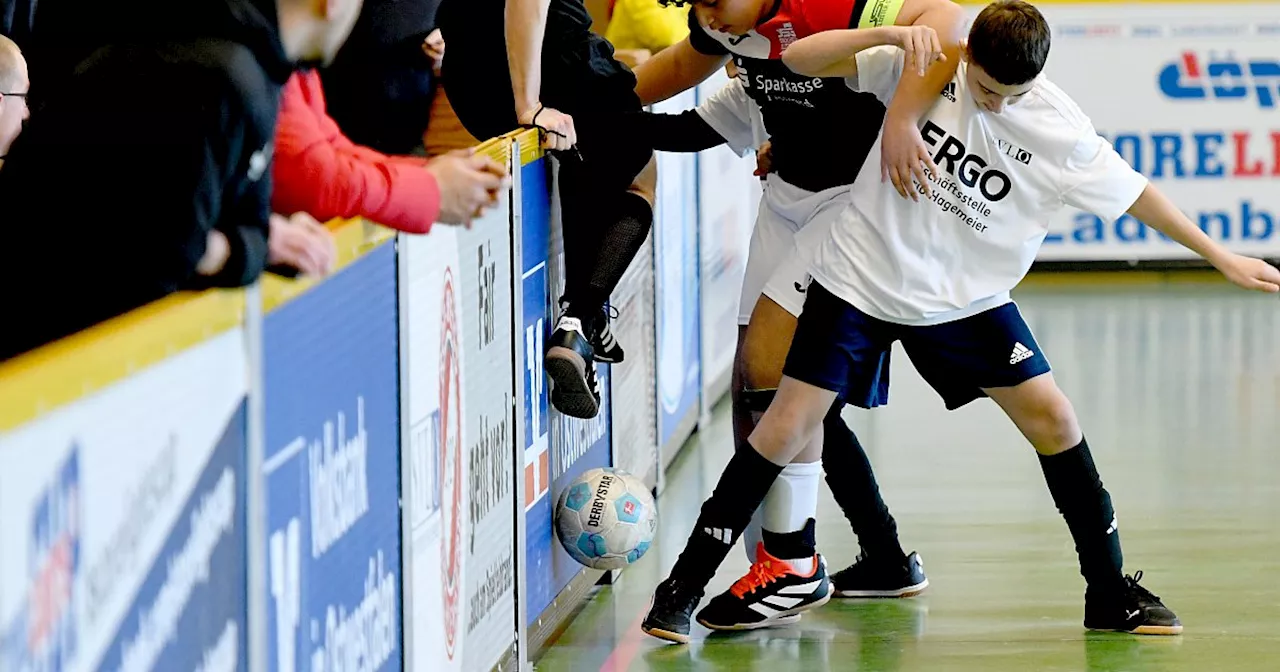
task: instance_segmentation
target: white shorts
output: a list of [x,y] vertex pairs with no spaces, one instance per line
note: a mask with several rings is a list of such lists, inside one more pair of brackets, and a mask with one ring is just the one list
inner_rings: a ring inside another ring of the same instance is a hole
[[[798,317],[803,307],[807,287],[810,281],[806,262],[798,246],[820,244],[833,223],[838,219],[848,201],[849,187],[841,186],[814,193],[798,188],[772,174],[766,179],[755,225],[752,234],[740,301],[739,326],[746,326],[761,294],[767,296],[792,315]],[[804,236],[796,236],[803,228]]]

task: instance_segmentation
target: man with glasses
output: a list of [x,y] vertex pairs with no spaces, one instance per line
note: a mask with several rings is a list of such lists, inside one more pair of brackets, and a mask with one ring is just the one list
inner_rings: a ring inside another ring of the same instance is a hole
[[21,132],[24,123],[29,116],[29,111],[26,98],[29,87],[28,71],[25,59],[17,44],[7,37],[0,35],[0,167],[2,167],[11,145]]

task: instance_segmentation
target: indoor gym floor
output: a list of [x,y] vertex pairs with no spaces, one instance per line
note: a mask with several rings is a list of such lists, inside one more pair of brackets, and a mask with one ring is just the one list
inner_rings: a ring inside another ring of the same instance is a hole
[[[651,670],[769,670],[982,671],[1116,670],[1205,671],[1280,670],[1280,523],[1273,517],[1280,508],[1280,300],[1233,289],[1204,274],[1140,274],[1096,276],[1033,276],[1015,296],[1078,412],[1118,514],[1128,572],[1145,571],[1143,583],[1178,613],[1186,629],[1182,637],[1155,639],[1082,630],[1083,586],[1067,529],[1053,506],[1032,450],[993,404],[985,400],[949,414],[897,350],[889,408],[848,413],[876,467],[883,494],[897,519],[905,548],[920,551],[932,586],[924,595],[909,600],[833,601],[789,627],[714,636],[695,623],[692,645],[670,645],[642,634],[639,626],[654,587],[674,561],[732,449],[727,404],[722,405],[668,473],[657,544],[613,586],[600,588],[535,667],[540,671]],[[854,559],[857,544],[824,485],[818,524],[819,547],[833,572]],[[707,593],[724,591],[748,566],[739,544]]]

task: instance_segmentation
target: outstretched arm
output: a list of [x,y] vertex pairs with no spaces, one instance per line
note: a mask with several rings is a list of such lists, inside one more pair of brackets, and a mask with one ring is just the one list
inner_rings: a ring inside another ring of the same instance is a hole
[[674,45],[663,50],[639,65],[634,71],[637,78],[636,92],[645,106],[668,99],[699,84],[719,68],[723,67],[728,58],[726,54],[708,54],[698,51],[691,43],[690,38],[686,38]]
[[903,48],[906,52],[906,61],[908,65],[918,61],[928,65],[937,60],[945,60],[936,31],[928,26],[903,27],[888,26],[866,29],[851,29],[822,32],[800,39],[782,53],[782,59],[789,69],[799,74],[812,77],[853,77],[858,75],[856,54],[872,47],[891,45]]
[[1198,227],[1161,192],[1153,185],[1148,184],[1128,213],[1207,260],[1233,283],[1243,288],[1271,293],[1280,292],[1280,270],[1261,260],[1232,253],[1208,236]]

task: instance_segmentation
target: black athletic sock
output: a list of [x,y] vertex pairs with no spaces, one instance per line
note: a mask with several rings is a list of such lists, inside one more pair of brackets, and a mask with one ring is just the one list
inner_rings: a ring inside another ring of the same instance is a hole
[[1123,559],[1118,530],[1110,496],[1102,484],[1086,441],[1082,438],[1079,445],[1056,455],[1038,457],[1054,502],[1066,521],[1076,546],[1082,575],[1091,589],[1109,591],[1123,589]]
[[842,404],[836,403],[824,420],[824,440],[822,460],[827,482],[837,503],[848,520],[866,556],[877,560],[905,562],[905,554],[898,538],[896,522],[882,498],[867,454],[841,416]]
[[762,540],[766,551],[773,557],[784,560],[804,559],[811,558],[816,554],[816,542],[815,519],[809,518],[801,530],[783,533],[762,530]]
[[601,297],[599,309],[612,293],[647,238],[653,223],[654,214],[652,205],[643,197],[631,192],[622,192],[615,198],[611,196],[606,200],[609,204],[603,214],[608,216],[607,225],[590,282],[590,288]]
[[561,231],[564,254],[564,299],[568,304],[566,315],[582,320],[585,333],[590,335],[590,322],[596,318],[608,295],[601,296],[591,289],[591,279],[597,264],[605,230],[600,221],[602,207],[590,180],[581,163],[566,161],[560,164],[558,190],[561,219]]
[[748,524],[754,512],[761,504],[783,467],[772,463],[757,452],[750,444],[746,443],[741,449],[737,450],[724,470],[710,498],[703,505],[693,531],[670,573],[670,577],[686,585],[704,589],[711,579]]

